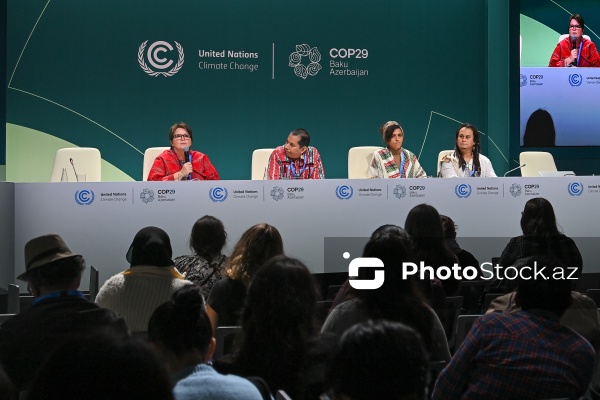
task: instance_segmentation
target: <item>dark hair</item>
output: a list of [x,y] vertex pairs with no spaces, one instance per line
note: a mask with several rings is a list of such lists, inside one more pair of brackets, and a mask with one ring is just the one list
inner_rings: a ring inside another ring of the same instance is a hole
[[[585,25],[584,18],[579,14],[572,14],[569,19],[569,24],[570,26],[570,21],[574,19],[578,22],[582,29],[583,32],[584,26]],[[569,26],[567,29],[568,32],[569,28]]]
[[539,237],[554,236],[560,233],[557,226],[555,214],[551,203],[544,198],[539,197],[531,199],[526,202],[520,223],[524,235],[536,236]]
[[135,236],[126,255],[126,259],[132,267],[143,265],[162,267],[172,266],[174,263],[172,260],[172,249],[170,239],[167,233],[159,227],[149,226],[138,231]]
[[244,232],[235,246],[226,266],[226,273],[229,278],[249,282],[256,271],[269,259],[277,255],[283,254],[283,244],[281,236],[279,232],[275,227],[265,223],[261,223],[253,226]]
[[157,343],[177,355],[181,356],[196,349],[202,356],[205,356],[213,335],[211,324],[205,310],[205,304],[200,285],[186,285],[174,293],[171,300],[161,305],[153,312],[148,324],[148,337],[150,341]]
[[440,215],[440,220],[442,224],[442,230],[444,239],[445,238],[453,239],[456,238],[456,232],[457,226],[451,218],[445,215]]
[[298,128],[289,133],[294,136],[299,137],[299,141],[298,143],[300,148],[307,146],[309,146],[310,142],[310,136],[306,129],[300,128]]
[[172,142],[174,138],[175,132],[178,128],[182,128],[183,129],[190,135],[190,139],[193,140],[193,136],[191,127],[185,123],[183,122],[179,122],[171,126],[169,133],[169,141]]
[[257,272],[249,286],[241,319],[242,331],[239,342],[239,348],[235,356],[236,369],[243,375],[256,375],[265,379],[273,391],[283,389],[294,398],[301,398],[303,387],[301,375],[308,362],[309,341],[319,332],[315,318],[317,291],[312,275],[304,264],[295,259],[281,255],[271,259]]
[[403,129],[399,124],[395,123],[389,124],[389,122],[384,123],[379,129],[380,134],[381,134],[384,141],[387,144],[391,139],[395,130],[399,129],[401,130],[403,135],[404,135],[404,131]]
[[399,226],[394,224],[384,224],[377,228],[371,235],[370,240],[372,240],[377,237],[389,234],[394,234],[403,239],[409,240],[410,236],[406,230]]
[[523,138],[523,147],[551,147],[555,146],[555,142],[556,132],[553,120],[551,114],[547,111],[542,109],[538,109],[531,114],[527,122]]
[[28,271],[25,280],[32,286],[40,287],[41,286],[51,287],[62,286],[68,287],[80,278],[85,268],[85,262],[82,256],[78,255],[72,257],[60,259],[54,261],[41,267],[32,269]]
[[[551,256],[533,256],[518,261],[515,266],[520,272],[520,277],[517,282],[517,302],[523,310],[537,309],[548,310],[560,317],[564,312],[572,303],[571,291],[572,285],[570,280],[564,279],[570,274],[558,258]],[[540,270],[545,267],[545,278],[534,275],[534,263],[537,263],[537,269]],[[562,270],[563,279],[557,278],[560,273]],[[530,268],[523,268],[527,266]]]
[[189,244],[191,250],[208,260],[211,260],[213,255],[217,255],[220,254],[226,242],[227,236],[223,223],[219,219],[209,215],[205,215],[196,221],[192,228]]
[[480,134],[476,127],[468,123],[462,123],[457,129],[455,135],[455,147],[454,152],[459,161],[459,167],[464,168],[467,164],[462,155],[459,148],[457,143],[460,130],[464,128],[471,129],[473,133],[474,147],[472,152],[473,154],[473,160],[474,170],[481,173],[481,166],[479,158],[480,150]]
[[343,335],[328,364],[327,376],[330,387],[336,398],[341,395],[345,395],[355,400],[363,400],[393,398],[425,399],[428,364],[428,359],[419,334],[409,327],[397,322],[381,320],[377,321],[370,320],[351,326]]
[[93,400],[115,399],[164,400],[173,399],[171,385],[168,372],[147,344],[130,338],[125,339],[118,336],[96,335],[91,337],[84,337],[71,341],[67,341],[58,348],[41,367],[28,390],[27,400],[70,399]]

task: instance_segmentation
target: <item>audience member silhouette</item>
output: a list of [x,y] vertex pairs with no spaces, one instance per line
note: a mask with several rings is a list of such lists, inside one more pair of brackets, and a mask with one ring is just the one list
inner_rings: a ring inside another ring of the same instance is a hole
[[253,276],[267,260],[277,255],[283,254],[283,243],[280,233],[275,227],[265,223],[261,223],[253,226],[244,232],[235,246],[226,266],[226,277],[216,283],[211,290],[208,298],[206,310],[215,331],[217,326],[238,326],[240,312],[243,306],[247,288]]
[[212,287],[216,282],[225,277],[224,268],[227,257],[221,253],[228,237],[223,224],[219,219],[208,215],[206,215],[197,220],[192,228],[189,244],[190,248],[194,253],[194,255],[179,256],[174,259],[175,267],[184,275],[186,279],[201,286],[203,295],[207,299]]
[[134,333],[146,333],[149,319],[153,311],[161,304],[169,300],[174,292],[190,282],[184,279],[174,266],[170,239],[165,231],[156,227],[150,226],[142,229],[136,234],[125,258],[131,264],[129,269],[108,279],[101,288],[96,298],[96,303],[116,312],[124,317],[129,329]]
[[547,111],[542,109],[538,109],[532,113],[528,119],[523,137],[523,147],[554,147],[555,145],[556,133],[554,123],[551,114]]
[[81,255],[72,252],[61,237],[57,234],[48,234],[30,240],[24,247],[26,271],[16,279],[26,281],[34,297],[31,308],[21,312],[0,325],[0,361],[10,379],[18,391],[24,390],[44,360],[59,346],[64,342],[71,343],[75,342],[79,336],[98,330],[107,329],[124,336],[129,335],[125,322],[111,311],[102,308],[86,299],[83,293],[78,290],[85,265],[85,261]]
[[151,316],[148,329],[148,338],[159,351],[168,366],[174,386],[173,390],[176,400],[208,399],[223,400],[261,400],[262,397],[256,386],[246,379],[233,375],[222,375],[218,373],[207,363],[211,360],[215,347],[215,340],[213,336],[211,324],[205,311],[205,306],[200,286],[195,285],[187,285],[175,292],[171,300],[158,307]]

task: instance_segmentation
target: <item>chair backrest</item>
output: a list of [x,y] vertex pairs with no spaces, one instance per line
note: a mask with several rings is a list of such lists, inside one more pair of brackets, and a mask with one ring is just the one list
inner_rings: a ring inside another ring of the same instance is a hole
[[539,171],[557,171],[557,168],[551,153],[547,152],[528,151],[520,153],[519,161],[520,165],[526,164],[521,169],[521,175],[524,177],[540,177]]
[[7,314],[18,314],[20,311],[20,299],[19,286],[15,284],[11,284],[8,286],[7,309]]
[[276,394],[275,400],[292,400],[292,398],[283,390],[278,390]]
[[443,150],[439,152],[437,162],[437,171],[436,176],[440,177],[441,166],[443,158],[451,154],[454,150]]
[[481,315],[460,315],[457,320],[455,335],[455,342],[454,353],[458,349],[466,337],[474,322]]
[[272,148],[255,149],[252,155],[251,170],[251,180],[260,180],[264,179],[265,170],[266,170],[270,156],[274,149]]
[[[59,182],[63,181],[74,182],[78,182],[79,180],[76,174],[81,175],[85,174],[87,182],[101,182],[101,155],[99,150],[95,148],[76,147],[64,148],[57,150],[51,175],[50,182]],[[63,169],[65,172],[66,177],[63,177]],[[71,158],[73,161],[71,164]]]
[[99,270],[92,266],[90,268],[90,275],[89,290],[90,302],[94,302],[99,290]]
[[[558,42],[560,42],[569,36],[569,34],[564,34],[559,36]],[[591,40],[590,36],[588,35],[581,35],[587,40]]]
[[142,180],[147,182],[148,175],[155,160],[158,155],[170,147],[152,147],[145,150],[144,154],[143,169],[143,173]]
[[17,314],[0,314],[0,325],[10,318]]
[[455,343],[455,337],[454,333],[456,329],[457,323],[458,318],[461,312],[463,300],[463,296],[451,296],[446,298],[446,323],[445,330],[451,334],[448,340],[448,344],[449,348],[453,348]]
[[382,148],[378,146],[361,146],[349,148],[348,156],[348,179],[360,179],[369,178],[368,173],[368,169],[375,151],[376,151]]
[[217,328],[215,333],[216,345],[215,351],[213,355],[213,359],[217,360],[227,354],[231,351],[231,346],[227,345],[232,343],[230,336],[235,336],[241,330],[241,326],[221,326]]

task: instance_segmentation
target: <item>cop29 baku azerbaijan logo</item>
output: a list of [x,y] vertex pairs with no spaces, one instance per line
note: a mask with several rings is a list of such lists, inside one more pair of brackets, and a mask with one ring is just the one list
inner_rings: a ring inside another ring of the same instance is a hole
[[570,74],[568,78],[569,80],[570,85],[576,87],[581,85],[583,81],[582,76],[581,74]]
[[470,196],[472,191],[471,186],[468,184],[460,184],[455,187],[455,192],[458,198],[466,198]]
[[509,190],[512,196],[515,197],[520,196],[522,192],[522,188],[520,184],[514,183],[513,183]]
[[405,197],[406,195],[406,188],[402,185],[396,185],[396,186],[393,191],[393,194],[399,199],[401,199]]
[[345,185],[341,185],[336,187],[336,196],[341,200],[347,200],[351,198],[353,194],[353,190],[352,186]]
[[216,188],[211,188],[209,191],[209,195],[210,199],[214,202],[224,202],[228,196],[228,192],[226,188],[222,187],[214,187]]
[[284,189],[278,186],[274,186],[270,192],[270,196],[276,201],[283,199],[284,195]]
[[[311,47],[307,44],[302,44],[300,45],[296,45],[296,51],[290,54],[289,59],[289,66],[293,68],[295,75],[305,80],[309,76],[315,76],[322,68],[319,63],[321,60],[321,55],[316,47]],[[305,61],[307,58],[308,62]]]
[[526,86],[527,84],[527,76],[523,74],[520,74],[520,87]]
[[[161,75],[167,77],[174,75],[180,70],[184,62],[184,52],[182,47],[178,42],[174,41],[178,54],[176,64],[175,61],[174,48],[169,42],[163,41],[157,41],[151,44],[146,52],[145,51],[148,42],[147,40],[141,44],[138,51],[138,62],[140,66],[148,75],[156,77]],[[146,64],[145,60],[146,58],[151,67]],[[167,57],[163,57],[164,53],[167,53]]]
[[83,190],[79,190],[75,192],[75,201],[80,205],[89,205],[93,202],[95,197],[94,192],[90,190],[85,189]]
[[572,196],[579,196],[582,194],[583,190],[583,186],[581,183],[577,182],[573,182],[568,185],[568,193]]
[[148,203],[153,201],[154,199],[154,191],[151,189],[146,188],[142,190],[140,194],[140,199],[141,199],[143,203],[148,204]]

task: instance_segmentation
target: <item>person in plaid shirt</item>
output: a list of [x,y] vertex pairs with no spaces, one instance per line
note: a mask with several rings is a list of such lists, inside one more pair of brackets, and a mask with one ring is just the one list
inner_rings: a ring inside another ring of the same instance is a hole
[[315,147],[309,146],[310,140],[310,135],[305,129],[299,128],[291,132],[288,137],[285,145],[276,147],[270,157],[264,176],[264,180],[295,179],[325,179],[324,170],[320,155],[318,151]]
[[[557,398],[577,398],[584,393],[591,379],[595,358],[595,352],[591,344],[580,335],[560,323],[559,318],[570,305],[572,281],[560,277],[561,270],[566,278],[568,273],[557,258],[549,256],[527,258],[526,264],[530,269],[522,271],[522,278],[518,281],[515,301],[523,310],[511,313],[495,312],[478,318],[446,368],[440,373],[433,392],[432,400],[461,399],[475,399],[498,400],[514,399],[525,400]],[[534,262],[537,262],[538,273],[544,265],[543,273],[547,280],[540,276],[534,277]]]
[[[148,176],[147,181],[153,181],[194,180],[220,180],[219,175],[207,155],[190,149],[193,137],[191,128],[183,122],[179,122],[170,128],[169,137],[171,148],[163,152],[156,157]],[[188,160],[185,159],[186,154],[185,149],[188,148]]]

